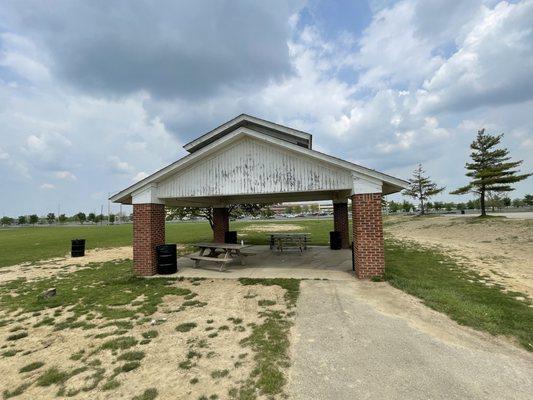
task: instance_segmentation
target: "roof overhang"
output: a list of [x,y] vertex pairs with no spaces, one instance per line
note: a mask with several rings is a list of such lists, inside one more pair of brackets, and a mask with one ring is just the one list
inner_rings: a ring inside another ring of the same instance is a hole
[[367,180],[382,183],[382,194],[389,194],[397,192],[407,187],[408,182],[383,173],[313,150],[276,138],[260,133],[245,127],[240,127],[225,135],[218,139],[169,165],[138,182],[121,191],[110,198],[110,201],[125,204],[131,204],[133,195],[141,192],[149,187],[153,187],[171,175],[176,174],[204,158],[208,157],[214,153],[238,140],[244,136],[248,136],[263,141],[273,144],[297,153],[335,166],[350,171],[355,179]]

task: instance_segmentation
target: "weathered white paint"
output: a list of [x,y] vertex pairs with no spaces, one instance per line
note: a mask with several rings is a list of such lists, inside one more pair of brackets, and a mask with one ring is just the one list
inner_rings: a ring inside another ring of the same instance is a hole
[[[190,154],[165,167],[146,178],[134,184],[111,197],[111,201],[130,205],[135,197],[135,202],[151,201],[174,205],[209,206],[216,204],[234,204],[245,202],[300,201],[305,200],[344,199],[354,193],[394,193],[406,187],[408,182],[296,144],[264,132],[271,124],[267,122],[253,128],[238,125],[229,133],[225,131],[221,137],[196,149]],[[142,194],[149,187],[151,188],[149,194]]]
[[305,156],[253,138],[246,136],[208,158],[195,163],[183,171],[160,182],[158,186],[158,197],[171,198],[242,195],[276,193],[304,192],[322,190],[351,190],[353,183],[351,172]]
[[158,190],[157,185],[153,184],[145,188],[140,189],[132,194],[132,204],[146,204],[150,203],[157,204],[164,204],[164,201],[159,199],[157,193]]
[[371,178],[362,179],[354,174],[353,177],[353,183],[352,194],[382,193],[382,182]]

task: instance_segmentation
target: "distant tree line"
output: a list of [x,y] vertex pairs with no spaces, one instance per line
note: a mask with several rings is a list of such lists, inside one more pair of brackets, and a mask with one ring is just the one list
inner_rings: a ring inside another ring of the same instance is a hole
[[[113,214],[107,215],[100,214],[79,212],[71,216],[66,216],[64,213],[57,216],[53,213],[49,213],[45,216],[39,216],[36,214],[18,216],[16,219],[8,216],[3,216],[0,220],[0,226],[6,226],[17,225],[21,226],[32,225],[30,226],[41,225],[45,225],[73,223],[78,223],[82,224],[89,223],[93,224],[106,223],[113,224],[117,221],[117,216]],[[130,219],[130,217],[123,216],[121,221],[126,221]]]
[[[522,198],[511,199],[510,197],[505,197],[494,195],[489,196],[485,205],[493,211],[509,208],[533,207],[533,195],[527,194]],[[439,201],[429,202],[425,203],[425,212],[432,211],[441,212],[439,211],[470,210],[480,210],[480,203],[479,199],[472,199],[465,202],[443,202]],[[397,202],[392,200],[386,201],[384,206],[390,213],[407,212],[415,212],[420,209],[416,204],[408,201]]]
[[318,204],[311,204],[307,205],[302,205],[286,206],[285,209],[285,213],[288,214],[300,214],[305,213],[303,214],[314,213],[319,212],[319,208],[320,209]]

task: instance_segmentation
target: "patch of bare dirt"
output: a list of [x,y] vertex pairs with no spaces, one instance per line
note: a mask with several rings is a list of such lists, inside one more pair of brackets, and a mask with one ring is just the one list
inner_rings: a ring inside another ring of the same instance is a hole
[[[103,343],[118,336],[98,338],[94,335],[115,331],[115,327],[102,327],[105,321],[96,319],[89,321],[99,326],[89,329],[79,328],[55,331],[53,326],[33,326],[46,317],[54,317],[54,310],[43,311],[39,316],[0,313],[0,319],[14,318],[19,320],[0,327],[1,355],[10,350],[19,351],[13,356],[0,355],[0,375],[2,379],[2,391],[6,389],[12,390],[25,383],[32,384],[17,399],[42,399],[55,398],[62,385],[55,384],[45,387],[37,385],[36,381],[46,369],[55,368],[63,372],[70,372],[80,367],[90,366],[88,370],[70,378],[64,384],[64,393],[76,393],[68,396],[77,399],[130,399],[143,393],[146,389],[155,388],[158,392],[157,399],[195,399],[217,395],[219,399],[228,398],[228,391],[232,388],[238,388],[249,376],[255,365],[254,352],[240,343],[242,339],[250,335],[253,324],[261,324],[259,300],[263,299],[275,301],[276,305],[268,307],[285,311],[284,290],[278,286],[245,286],[234,280],[212,279],[198,282],[176,281],[177,286],[189,289],[197,294],[198,305],[183,307],[185,299],[180,296],[168,296],[155,314],[151,315],[148,321],[142,321],[142,315],[132,321],[135,326],[122,335],[136,338],[139,343],[126,351],[141,351],[145,354],[137,369],[121,373],[114,379],[121,384],[116,388],[104,391],[103,386],[115,369],[123,364],[117,357],[125,351],[98,350]],[[96,388],[91,390],[80,390],[89,383],[90,377],[97,369],[104,370],[102,379]],[[6,340],[15,326],[22,326],[29,336],[13,341]],[[44,366],[34,371],[19,373],[20,368],[34,362],[45,362]],[[184,323],[193,323],[197,325],[188,332],[178,332],[175,327]],[[142,345],[143,333],[156,330],[157,337]],[[55,315],[56,324],[71,315],[68,311],[63,310],[60,316]],[[80,351],[84,351],[82,359],[74,360],[70,357]]]
[[25,263],[2,268],[0,276],[0,284],[5,282],[22,278],[29,280],[50,277],[55,275],[59,272],[70,272],[83,268],[92,263],[104,262],[121,259],[131,259],[133,256],[133,251],[131,246],[123,247],[87,250],[84,257],[79,257],[73,258],[68,255],[63,257],[40,261],[34,264]]
[[299,231],[303,230],[303,227],[298,225],[292,224],[272,224],[268,224],[260,225],[249,225],[241,230],[243,231],[254,232],[264,232],[268,233],[273,232],[271,233],[280,232],[288,232]]
[[436,247],[465,265],[472,268],[485,277],[484,282],[489,285],[496,283],[503,285],[507,290],[521,292],[533,299],[533,221],[513,219],[497,218],[480,221],[469,217],[398,217],[385,218],[385,231],[398,239],[412,240],[427,246]]

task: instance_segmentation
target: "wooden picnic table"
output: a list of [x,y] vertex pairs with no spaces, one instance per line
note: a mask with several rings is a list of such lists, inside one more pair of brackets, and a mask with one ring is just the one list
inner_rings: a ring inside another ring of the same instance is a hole
[[302,252],[307,249],[307,244],[309,240],[310,234],[308,233],[271,233],[270,236],[270,247],[271,251],[276,245],[277,250],[283,252],[284,248],[292,247],[296,247]]
[[[245,265],[244,254],[240,252],[242,249],[252,246],[250,245],[235,244],[225,243],[198,243],[194,245],[200,248],[200,253],[196,256],[192,256],[189,258],[195,261],[194,268],[199,266],[200,261],[207,261],[219,263],[221,273],[224,269],[224,265],[232,261],[232,255],[234,254],[239,258],[241,265]],[[209,250],[209,254],[205,255],[206,250]],[[218,256],[224,254],[222,258]]]

